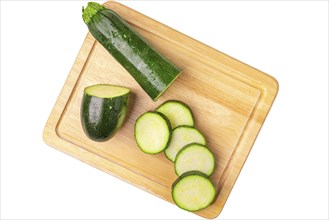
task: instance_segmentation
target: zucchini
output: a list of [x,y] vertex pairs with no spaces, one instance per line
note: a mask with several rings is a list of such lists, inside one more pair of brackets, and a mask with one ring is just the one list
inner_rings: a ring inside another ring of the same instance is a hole
[[173,162],[175,161],[176,155],[180,149],[181,149],[188,144],[193,143],[197,143],[205,145],[206,141],[202,133],[195,128],[190,126],[182,125],[184,126],[179,126],[175,128],[172,132],[172,138],[170,143],[168,147],[164,151],[167,158]]
[[126,88],[119,86],[104,84],[99,84],[91,86],[85,88],[84,91],[82,100],[80,113],[81,121],[82,126],[85,133],[89,138],[95,141],[101,142],[109,140],[122,125],[124,121],[127,111],[128,100],[130,92],[129,88]]
[[169,100],[160,105],[156,110],[156,111],[160,112],[166,116],[169,120],[171,124],[172,128],[174,128],[181,125],[185,125],[194,126],[194,120],[192,112],[188,105],[180,101],[176,100]]
[[215,187],[206,175],[200,172],[196,171],[192,171],[185,173],[181,176],[173,183],[172,188],[172,197],[177,206],[185,210],[193,212],[203,209],[209,206],[213,201],[215,197],[216,193]]
[[137,119],[135,124],[134,131],[134,136],[137,144],[140,149],[144,152],[150,154],[156,154],[161,152],[166,149],[171,139],[171,127],[169,122],[167,118],[163,114],[156,112],[151,112],[151,111],[143,114]]
[[210,149],[203,145],[195,143],[192,143],[187,145],[180,150],[177,154],[174,166],[176,174],[179,176],[189,171],[199,171],[203,173],[208,176],[209,176],[214,172],[215,164],[215,158],[213,154],[210,150]]
[[136,31],[123,19],[118,14],[112,10],[108,9],[97,3],[89,2],[87,7],[83,11],[82,17],[90,32],[101,45],[127,70],[140,85],[147,94],[155,101],[162,95],[174,80],[178,77],[181,72],[181,70],[156,50]]

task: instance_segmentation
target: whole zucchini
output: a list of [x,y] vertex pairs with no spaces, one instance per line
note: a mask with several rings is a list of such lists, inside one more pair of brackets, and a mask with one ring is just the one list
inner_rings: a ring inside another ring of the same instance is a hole
[[102,46],[128,71],[150,97],[155,101],[161,96],[174,80],[178,77],[181,72],[182,71],[156,50],[136,31],[123,19],[114,11],[94,2],[89,2],[87,7],[83,11],[83,20],[87,25],[90,32]]

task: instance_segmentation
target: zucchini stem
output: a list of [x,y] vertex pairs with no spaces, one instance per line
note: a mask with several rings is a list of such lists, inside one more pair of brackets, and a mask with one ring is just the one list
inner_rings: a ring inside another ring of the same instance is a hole
[[100,4],[99,4],[95,2],[88,2],[88,4],[86,8],[83,7],[82,10],[83,13],[82,16],[83,19],[86,24],[89,24],[93,16],[99,12],[100,11],[105,9],[105,7]]

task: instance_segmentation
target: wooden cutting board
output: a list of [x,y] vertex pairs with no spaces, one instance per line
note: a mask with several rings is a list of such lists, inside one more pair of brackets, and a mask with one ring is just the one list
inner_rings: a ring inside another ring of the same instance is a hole
[[[157,49],[181,68],[183,72],[158,101],[153,102],[122,66],[88,33],[74,64],[45,126],[43,137],[46,143],[76,158],[172,203],[171,192],[171,185],[177,177],[173,168],[173,163],[166,159],[163,153],[156,155],[149,155],[141,152],[134,141],[133,130],[135,121],[142,113],[153,109],[168,99],[176,99],[187,103],[191,108],[195,116],[196,126],[205,136],[209,147],[214,153],[216,158],[216,169],[211,179],[217,190],[217,197],[213,204],[205,209],[195,213],[206,218],[214,218],[220,213],[226,201],[252,146],[278,91],[278,83],[274,78],[199,42],[121,4],[112,1],[104,4],[105,7],[113,9],[127,21]],[[83,90],[87,86],[99,83],[116,84],[130,88],[132,92],[127,120],[113,139],[103,143],[96,143],[87,138],[82,129],[80,121],[80,106]]]

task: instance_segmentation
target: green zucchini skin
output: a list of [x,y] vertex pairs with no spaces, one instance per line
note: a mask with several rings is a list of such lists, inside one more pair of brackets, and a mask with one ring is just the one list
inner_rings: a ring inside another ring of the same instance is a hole
[[91,139],[97,142],[103,142],[109,140],[117,131],[122,125],[124,121],[127,112],[129,96],[129,93],[122,96],[111,98],[101,98],[90,95],[84,92],[81,107],[81,121],[83,129],[86,135]]
[[151,46],[147,41],[113,10],[104,8],[104,7],[96,3],[90,2],[85,10],[83,10],[83,18],[88,27],[89,31],[102,46],[127,70],[140,85],[146,93],[150,96],[153,101],[156,101],[179,75],[182,71]]

